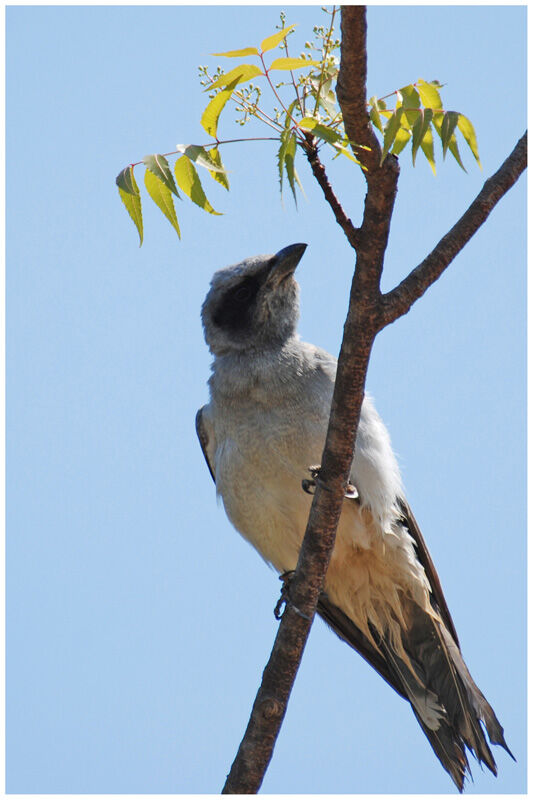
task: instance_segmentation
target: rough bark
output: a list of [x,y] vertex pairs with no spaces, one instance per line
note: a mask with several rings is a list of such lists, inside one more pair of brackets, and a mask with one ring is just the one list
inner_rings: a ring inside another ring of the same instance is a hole
[[250,794],[258,791],[271,758],[312,622],[331,556],[352,460],[369,359],[374,339],[381,328],[406,312],[412,304],[442,272],[480,226],[501,197],[518,178],[525,165],[525,136],[499,171],[488,181],[470,208],[427,258],[394,290],[383,296],[379,288],[399,174],[397,158],[389,154],[380,167],[381,148],[372,128],[366,107],[366,8],[362,6],[342,6],[342,28],[341,61],[337,87],[337,95],[350,141],[371,149],[365,150],[353,145],[355,155],[364,164],[367,189],[361,228],[355,227],[334,194],[310,137],[306,153],[314,174],[338,222],[356,253],[356,263],[339,359],[331,413],[319,478],[296,570],[289,586],[290,598],[287,602],[269,661],[265,668],[246,731],[222,792]]

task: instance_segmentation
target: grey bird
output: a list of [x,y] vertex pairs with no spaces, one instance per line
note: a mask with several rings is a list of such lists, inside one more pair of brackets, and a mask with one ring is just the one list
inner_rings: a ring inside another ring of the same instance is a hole
[[[336,372],[336,360],[324,350],[300,340],[296,330],[299,315],[298,286],[293,275],[307,245],[293,244],[272,255],[256,256],[216,272],[201,311],[205,337],[214,358],[209,383],[211,401],[197,412],[196,429],[210,472],[231,523],[280,574],[295,569],[312,499],[301,487],[311,465],[319,463],[323,451]],[[362,406],[350,479],[356,491],[344,501],[334,549],[317,612],[334,631],[353,648],[410,704],[436,755],[461,792],[469,769],[466,747],[496,775],[496,765],[482,726],[493,744],[501,745],[512,757],[497,717],[471,676],[462,657],[458,637],[432,560],[405,496],[387,430],[367,395]]]

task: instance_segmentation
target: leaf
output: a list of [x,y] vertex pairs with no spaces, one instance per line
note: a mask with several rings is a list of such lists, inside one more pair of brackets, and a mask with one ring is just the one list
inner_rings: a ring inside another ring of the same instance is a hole
[[365,171],[366,169],[356,157],[352,153],[348,148],[339,142],[335,143],[332,143],[332,145],[337,151],[335,158],[340,154],[341,154],[348,158],[348,159],[362,167]]
[[167,159],[162,155],[158,154],[154,154],[143,157],[143,162],[147,168],[149,170],[166,185],[169,190],[179,198],[179,195]]
[[268,71],[275,70],[293,70],[303,68],[310,66],[316,66],[320,64],[320,62],[314,60],[302,58],[295,58],[283,57],[274,60],[270,66]]
[[218,165],[216,161],[211,158],[208,152],[203,147],[196,145],[189,145],[177,144],[176,147],[177,151],[185,154],[190,160],[207,169],[210,171],[225,173],[226,171],[223,167]]
[[139,195],[139,191],[133,175],[133,167],[130,165],[120,172],[116,178],[116,183],[119,189],[131,195]]
[[217,129],[219,117],[223,109],[230,98],[235,86],[239,83],[238,78],[229,84],[212,98],[206,107],[201,118],[201,124],[208,134],[214,138],[217,136]]
[[404,108],[413,109],[418,109],[420,105],[420,97],[418,92],[413,84],[400,88],[399,92],[402,100],[401,104]]
[[438,109],[442,109],[442,102],[435,83],[428,83],[421,79],[418,79],[417,84],[418,92],[423,105],[434,110]]
[[419,116],[413,127],[412,152],[412,156],[413,166],[415,166],[416,156],[417,152],[428,129],[434,112],[430,109],[426,108],[420,111]]
[[254,47],[248,47],[242,49],[216,53],[212,53],[211,56],[234,57],[243,57],[249,55],[259,55],[259,51]]
[[[226,172],[214,171],[210,170],[210,174],[213,179],[220,184],[227,190],[229,191],[229,180]],[[209,155],[212,160],[216,163],[218,167],[224,170],[221,159],[220,153],[218,148],[214,148],[209,151]]]
[[291,25],[272,35],[264,39],[261,44],[261,48],[262,54],[270,50],[275,48],[296,26],[295,24],[291,24]]
[[458,113],[453,111],[445,112],[442,122],[440,133],[443,151],[443,159],[445,157],[450,141],[458,122]]
[[191,160],[185,155],[176,161],[174,169],[177,183],[187,196],[196,204],[206,212],[216,215],[220,215],[220,212],[215,211],[207,199],[203,189],[201,183],[197,170]]
[[400,127],[396,135],[393,146],[391,151],[394,155],[398,155],[405,147],[409,141],[411,137],[411,132],[404,127]]
[[[456,137],[454,133],[452,133],[451,137],[449,137],[447,146],[450,151],[461,168],[466,172],[466,170],[463,164],[460,156]],[[444,120],[446,113],[443,112],[435,113],[432,121],[435,128],[442,141],[443,140]],[[444,142],[443,145],[443,158],[445,154],[444,149]],[[449,113],[457,113],[455,112],[446,112]],[[448,133],[445,130],[444,133]]]
[[144,180],[147,191],[154,202],[160,209],[170,222],[176,231],[180,239],[181,237],[180,231],[171,192],[166,183],[159,179],[148,167],[145,172]]
[[458,127],[466,141],[480,168],[482,167],[479,155],[476,135],[474,127],[468,118],[466,118],[463,114],[459,114],[458,119]]
[[369,101],[370,108],[369,115],[372,122],[377,129],[383,134],[383,128],[380,116],[379,111],[378,101],[376,96],[372,96]]
[[294,132],[289,136],[285,152],[285,157],[284,161],[288,179],[296,207],[297,205],[297,199],[295,187],[295,173],[294,162],[296,151],[296,136]]
[[401,108],[394,111],[388,121],[384,131],[384,141],[380,165],[383,164],[385,158],[395,139],[401,124],[402,110]]
[[311,131],[317,137],[331,144],[338,142],[342,137],[337,131],[321,124],[315,119],[311,117],[305,117],[300,121],[299,126],[305,130]]
[[[133,174],[133,169],[131,166],[127,169],[132,170],[128,180],[133,192],[124,190],[120,185],[118,186],[119,194],[131,218],[136,226],[139,235],[141,247],[143,240],[143,225],[141,204],[140,193]],[[118,177],[117,182],[118,185]]]
[[424,154],[430,165],[434,175],[436,175],[436,168],[435,163],[434,152],[433,137],[431,127],[428,127],[421,141],[420,146]]
[[210,91],[215,88],[223,87],[224,88],[235,81],[235,85],[249,80],[259,75],[263,74],[260,68],[256,65],[246,64],[242,64],[226,73],[224,73],[217,78],[214,82],[207,87],[204,91]]

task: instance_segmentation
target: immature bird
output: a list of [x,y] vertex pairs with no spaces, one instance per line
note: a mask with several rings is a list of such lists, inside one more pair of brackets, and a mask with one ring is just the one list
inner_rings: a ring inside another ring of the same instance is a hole
[[[307,245],[293,244],[272,255],[255,256],[215,273],[201,311],[205,337],[214,358],[209,382],[211,401],[197,413],[197,433],[218,494],[233,525],[281,574],[295,569],[312,499],[302,489],[302,480],[309,476],[309,466],[319,463],[324,446],[336,371],[336,360],[324,350],[301,341],[296,331],[299,313],[298,290],[293,274]],[[404,495],[399,470],[386,429],[369,398],[364,397],[350,477],[354,497],[344,501],[335,545],[317,612],[336,633],[363,656],[401,696],[407,699],[442,765],[461,791],[469,769],[465,746],[496,775],[496,765],[480,722],[484,725],[490,741],[509,750],[495,713],[475,684],[463,660],[457,636],[433,562]]]

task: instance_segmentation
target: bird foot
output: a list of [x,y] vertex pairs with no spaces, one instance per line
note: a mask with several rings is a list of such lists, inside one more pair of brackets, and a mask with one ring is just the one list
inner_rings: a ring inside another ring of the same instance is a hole
[[295,570],[290,570],[281,574],[279,578],[282,582],[282,586],[279,599],[274,610],[274,617],[279,621],[283,614],[283,606],[289,606],[300,616],[309,621],[311,621],[309,616],[300,611],[292,602],[290,596],[290,585],[295,572]]
[[[302,480],[302,488],[307,494],[314,495],[316,487],[319,483],[319,478],[321,467],[320,465],[314,465],[307,468],[311,474],[311,479],[306,479]],[[351,484],[347,484],[345,492],[345,498],[359,501],[359,497],[358,492],[355,486]],[[323,483],[321,488],[327,488]]]

